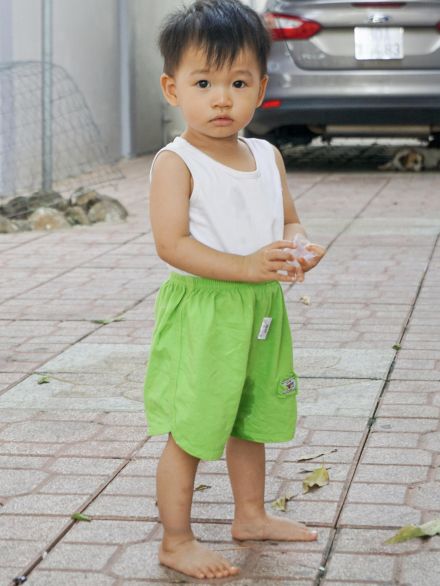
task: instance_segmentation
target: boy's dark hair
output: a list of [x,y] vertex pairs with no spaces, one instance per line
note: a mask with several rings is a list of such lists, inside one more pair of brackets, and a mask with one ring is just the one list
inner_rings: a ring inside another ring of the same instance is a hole
[[198,0],[191,5],[180,9],[170,14],[166,19],[162,27],[159,37],[159,47],[164,59],[164,72],[170,75],[174,75],[184,53],[191,46],[199,47],[206,52],[207,62],[210,67],[220,68],[226,63],[231,64],[241,49],[248,49],[254,52],[257,59],[262,77],[267,71],[267,59],[271,43],[271,36],[259,15],[251,8],[242,4],[239,0]]

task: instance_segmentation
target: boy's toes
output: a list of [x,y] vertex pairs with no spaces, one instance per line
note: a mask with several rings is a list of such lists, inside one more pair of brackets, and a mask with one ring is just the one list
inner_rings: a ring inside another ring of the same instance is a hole
[[222,566],[218,565],[217,565],[213,568],[213,572],[214,572],[216,577],[219,578],[219,577],[223,577],[224,573],[224,569]]
[[231,569],[229,566],[226,566],[221,569],[221,573],[222,577],[226,577],[232,574]]
[[207,573],[209,578],[216,578],[218,573],[215,567],[213,566],[209,566]]

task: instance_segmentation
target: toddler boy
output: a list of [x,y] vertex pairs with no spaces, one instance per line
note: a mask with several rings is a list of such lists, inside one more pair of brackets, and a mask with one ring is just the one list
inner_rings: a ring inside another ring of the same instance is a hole
[[265,140],[240,138],[237,133],[251,121],[255,109],[262,103],[268,78],[265,67],[271,39],[258,14],[237,0],[200,0],[168,17],[158,40],[165,63],[160,85],[167,103],[180,108],[187,125],[185,131],[156,155],[151,171],[150,216],[157,252],[172,270],[169,278],[161,287],[155,307],[156,322],[145,384],[145,403],[150,435],[168,434],[168,439],[157,468],[157,500],[164,533],[158,556],[162,564],[196,578],[220,578],[237,574],[240,569],[198,542],[191,529],[190,518],[195,475],[199,461],[220,459],[226,445],[227,465],[235,502],[232,536],[240,540],[316,540],[316,533],[299,523],[266,514],[264,507],[265,442],[287,442],[295,435],[297,379],[293,366],[291,335],[280,282],[302,281],[305,273],[318,263],[326,251],[320,246],[308,243],[307,250],[315,256],[292,265],[295,234],[305,235],[288,189],[281,153]]

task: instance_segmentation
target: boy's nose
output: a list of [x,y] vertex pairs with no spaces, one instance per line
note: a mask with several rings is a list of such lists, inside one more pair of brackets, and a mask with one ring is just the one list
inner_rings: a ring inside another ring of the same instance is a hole
[[231,98],[228,91],[226,90],[220,90],[214,95],[213,105],[216,106],[226,107],[231,105]]

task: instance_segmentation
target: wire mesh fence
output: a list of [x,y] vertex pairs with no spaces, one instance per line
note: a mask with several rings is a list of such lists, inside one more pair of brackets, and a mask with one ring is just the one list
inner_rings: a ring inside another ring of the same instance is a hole
[[[42,63],[37,61],[25,61],[0,64],[0,199],[16,195],[27,195],[40,189],[42,184]],[[57,65],[51,65],[52,83],[52,170],[53,189],[62,192],[72,191],[80,186],[94,186],[122,179],[123,175],[114,162],[110,160],[109,153],[84,97],[74,81],[64,69]]]

